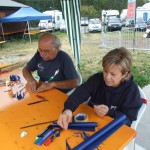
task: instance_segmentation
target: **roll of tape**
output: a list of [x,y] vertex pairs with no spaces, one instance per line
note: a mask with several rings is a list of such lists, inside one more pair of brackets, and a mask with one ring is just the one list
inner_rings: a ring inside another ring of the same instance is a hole
[[84,113],[80,113],[74,116],[74,121],[77,122],[87,122],[88,120],[88,115]]

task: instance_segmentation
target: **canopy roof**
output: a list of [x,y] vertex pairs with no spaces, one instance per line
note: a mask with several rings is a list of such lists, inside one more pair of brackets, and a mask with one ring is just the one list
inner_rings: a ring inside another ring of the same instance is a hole
[[22,4],[21,3],[10,0],[0,0],[0,7],[29,7],[29,6]]
[[23,7],[21,8],[16,12],[10,15],[0,19],[0,21],[1,23],[6,22],[20,22],[24,21],[37,20],[41,20],[52,19],[52,16],[50,16],[46,14],[40,12],[36,10],[31,7]]

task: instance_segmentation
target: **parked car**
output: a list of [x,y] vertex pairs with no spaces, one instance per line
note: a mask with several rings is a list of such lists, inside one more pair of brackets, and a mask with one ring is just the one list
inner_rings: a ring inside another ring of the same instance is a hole
[[67,31],[65,21],[63,19],[60,25],[60,32],[66,32]]
[[147,28],[150,29],[150,18],[147,22]]
[[101,30],[101,20],[97,18],[93,18],[95,19],[90,19],[88,25],[88,31],[91,32],[100,32]]
[[39,25],[38,23],[38,28],[41,29],[51,29],[52,30],[54,26],[52,20],[40,20]]
[[133,20],[131,20],[129,21],[129,25],[128,26],[136,31],[146,31],[147,25],[144,21],[143,18],[137,18],[136,21],[135,25]]
[[122,27],[126,27],[126,19],[122,19],[124,20],[121,20]]
[[137,30],[146,31],[147,25],[144,21],[143,19],[137,19],[136,22],[135,26],[135,30]]
[[145,34],[144,33],[143,37],[148,38],[150,38],[150,18],[147,22],[147,28]]
[[81,17],[81,26],[87,26],[88,24],[88,17]]
[[114,17],[109,17],[107,21],[107,29],[108,31],[112,31],[121,30],[122,28],[121,20],[117,17],[116,16]]
[[122,27],[128,27],[129,25],[129,20],[128,19],[124,19],[121,21]]

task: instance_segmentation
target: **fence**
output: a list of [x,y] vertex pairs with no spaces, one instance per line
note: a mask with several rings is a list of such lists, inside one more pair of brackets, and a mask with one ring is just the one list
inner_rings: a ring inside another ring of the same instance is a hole
[[108,49],[116,48],[117,47],[123,47],[121,46],[128,48],[128,49],[137,50],[150,50],[149,44],[147,43],[150,43],[150,38],[145,38],[144,36],[146,32],[144,31],[135,31],[131,29],[123,29],[120,31],[108,32],[106,33],[102,32],[102,36],[101,38],[102,42],[101,43],[101,47]]

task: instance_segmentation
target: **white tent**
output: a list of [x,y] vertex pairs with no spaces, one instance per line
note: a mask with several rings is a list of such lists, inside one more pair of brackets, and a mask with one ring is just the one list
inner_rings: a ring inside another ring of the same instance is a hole
[[150,2],[145,4],[141,7],[143,8],[148,9],[150,9]]

